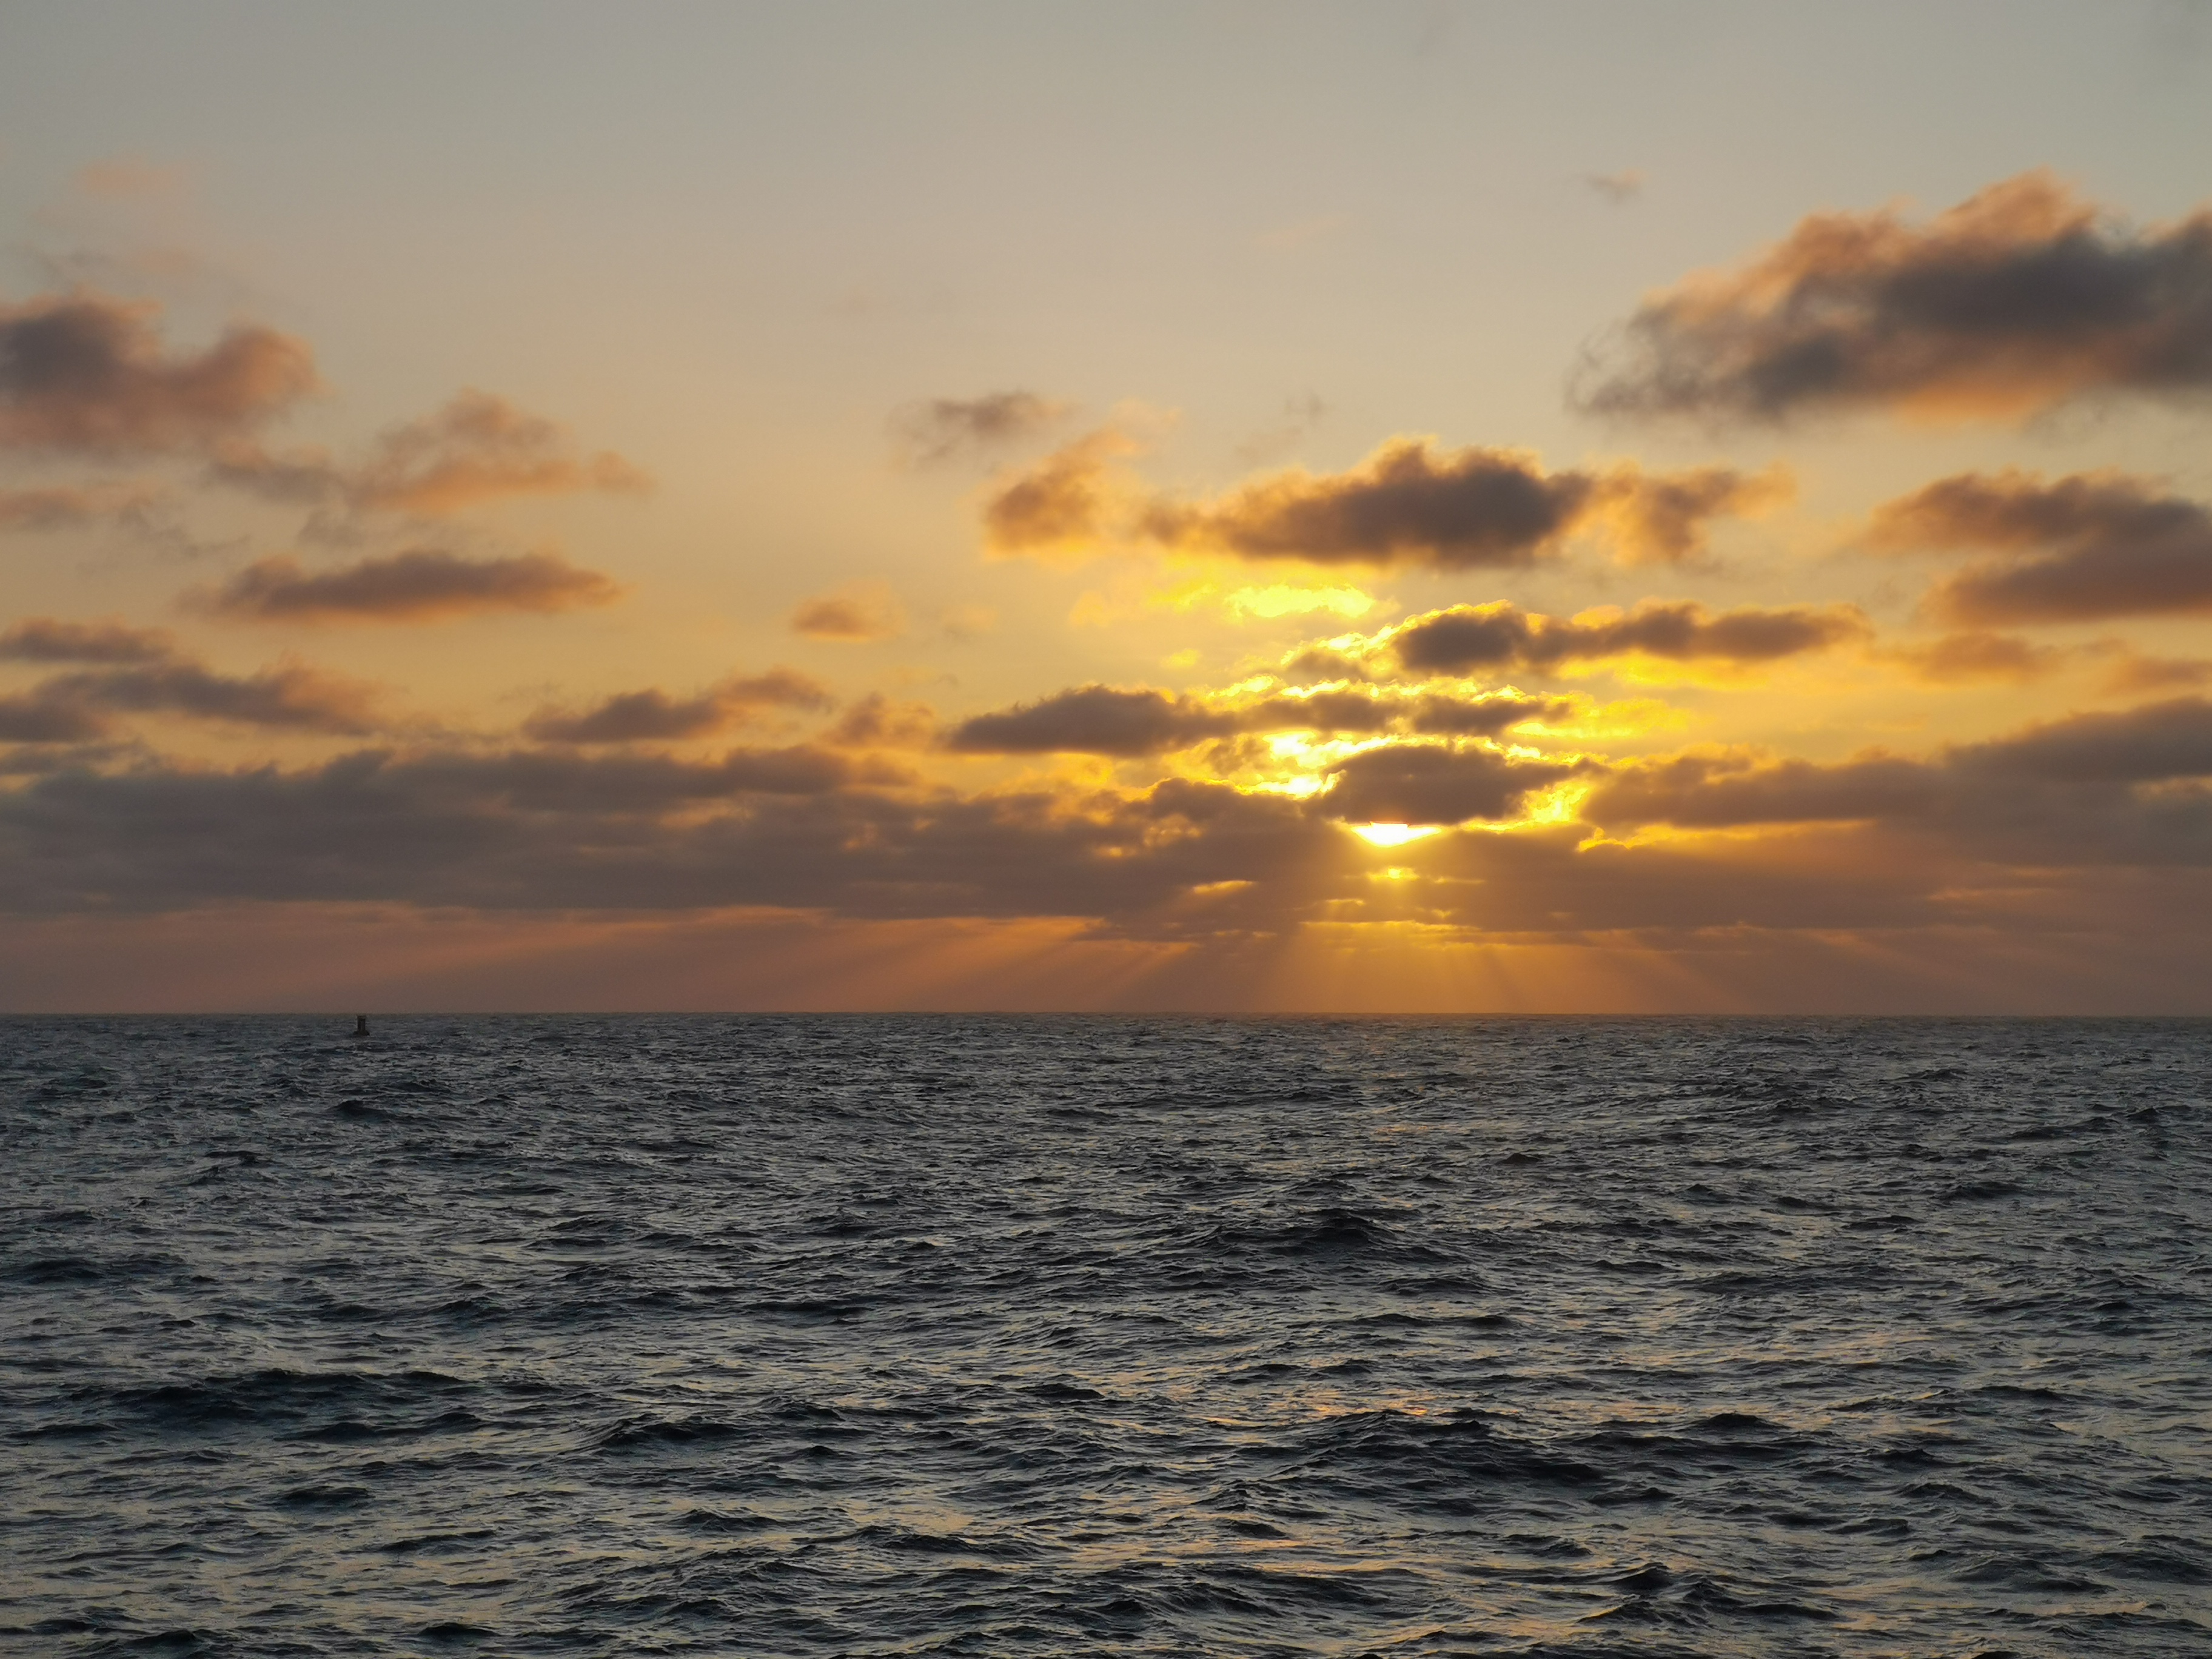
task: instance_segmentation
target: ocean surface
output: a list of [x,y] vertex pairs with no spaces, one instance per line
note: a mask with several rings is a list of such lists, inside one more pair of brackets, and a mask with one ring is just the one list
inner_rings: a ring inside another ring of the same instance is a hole
[[1208,1655],[2191,1656],[2212,1655],[2212,1034],[2207,1023],[554,1017],[380,1019],[241,1018],[0,1020],[0,1650],[42,1655]]

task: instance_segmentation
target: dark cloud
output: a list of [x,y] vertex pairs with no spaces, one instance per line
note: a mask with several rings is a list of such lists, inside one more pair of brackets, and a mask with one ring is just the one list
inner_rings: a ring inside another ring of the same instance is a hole
[[2200,212],[2168,227],[2142,230],[2112,222],[2046,173],[2031,173],[1993,186],[1923,225],[1908,224],[1892,210],[1814,215],[1747,265],[1696,276],[1647,300],[1579,375],[1572,398],[1583,410],[1611,416],[1695,415],[1772,422],[1802,411],[1878,407],[1926,416],[2024,416],[2084,394],[2114,392],[2197,393],[2212,387],[2212,213]]
[[2076,715],[1917,760],[1872,753],[1836,765],[1732,755],[1683,757],[1621,765],[1603,779],[1582,805],[1589,821],[1615,830],[1663,823],[1698,830],[1860,822],[1915,837],[1911,846],[1893,845],[1887,854],[1926,867],[1947,857],[2040,870],[2106,865],[2212,865],[2212,702],[2185,697],[2124,711]]
[[249,565],[214,592],[196,596],[194,603],[219,616],[245,620],[317,623],[428,621],[498,611],[551,613],[612,604],[623,592],[612,580],[547,553],[475,559],[434,550],[414,550],[321,572],[308,572],[295,556],[276,556]]
[[541,708],[525,723],[525,732],[540,741],[586,744],[612,744],[696,738],[723,730],[763,708],[823,709],[830,705],[829,693],[818,682],[788,669],[777,668],[758,676],[730,678],[691,698],[676,698],[656,688],[617,694],[584,711]]
[[652,483],[641,469],[611,451],[583,454],[565,427],[471,387],[429,416],[386,430],[363,463],[343,466],[319,450],[279,454],[244,441],[220,447],[210,464],[210,476],[218,482],[283,501],[341,504],[353,513],[393,512],[434,517],[502,497],[588,492],[640,493]]
[[52,618],[29,618],[0,633],[0,659],[48,663],[142,664],[166,661],[177,657],[173,637],[164,629],[141,629],[111,622],[85,623]]
[[1157,754],[1237,734],[1294,731],[1370,735],[1401,728],[1424,734],[1490,736],[1530,720],[1571,713],[1575,705],[1564,699],[1526,698],[1512,693],[1468,698],[1434,694],[1413,698],[1382,696],[1365,690],[1328,690],[1238,701],[1093,685],[1066,690],[1036,702],[970,718],[952,729],[945,745],[957,752],[999,754],[1065,752],[1130,757]]
[[1518,813],[1529,793],[1585,770],[1583,763],[1530,760],[1480,747],[1457,747],[1428,742],[1385,744],[1356,753],[1334,769],[1328,787],[1317,798],[1319,810],[1346,822],[1436,825],[1509,818]]
[[2212,777],[2212,703],[2200,698],[2179,698],[2118,712],[2078,714],[1986,743],[1962,746],[1950,752],[1950,764],[1972,775],[2023,777],[2058,783],[2142,783]]
[[[1378,855],[1344,833],[1341,822],[1499,823],[1526,809],[1528,791],[1575,773],[1578,764],[1436,744],[1393,744],[1350,757],[1312,801],[1179,779],[1138,792],[1028,790],[961,797],[874,764],[810,748],[736,751],[714,762],[552,750],[355,753],[319,767],[220,770],[140,764],[107,772],[61,762],[0,798],[0,909],[123,914],[250,902],[362,902],[579,913],[764,907],[846,917],[1080,917],[1101,937],[1166,940],[1248,938],[1388,919],[1485,945],[1583,939],[1607,945],[1740,949],[1741,928],[1873,931],[1974,926],[2000,939],[2069,906],[2090,917],[2122,877],[2165,884],[2142,889],[2170,906],[2191,891],[2160,872],[2212,865],[2212,792],[2190,781],[2211,752],[2212,715],[2200,704],[2136,711],[2095,726],[2064,722],[1917,762],[1875,755],[1828,768],[1724,755],[1582,769],[1610,828],[1664,822],[1729,832],[1623,842],[1591,838],[1588,822],[1440,835],[1382,857],[1418,866],[1374,884]],[[2124,763],[2083,760],[2117,748]],[[1892,943],[1921,950],[1926,931]]]
[[1579,713],[1578,704],[1568,698],[1526,697],[1513,694],[1496,694],[1472,699],[1438,695],[1424,696],[1418,702],[1409,726],[1422,734],[1453,736],[1494,736],[1529,720],[1568,719]]
[[88,742],[106,735],[111,726],[98,709],[79,700],[48,695],[42,689],[26,695],[0,696],[0,742],[40,744],[63,744]]
[[1240,729],[1237,715],[1198,700],[1148,690],[1124,690],[1095,684],[1068,690],[1014,708],[975,716],[956,726],[945,742],[956,752],[1013,754],[1077,752],[1132,757],[1187,746],[1209,738],[1226,736]]
[[1448,674],[1517,667],[1540,670],[1639,654],[1680,661],[1709,660],[1740,665],[1765,663],[1869,638],[1872,626],[1855,606],[1743,608],[1713,613],[1695,602],[1645,600],[1627,611],[1593,611],[1566,620],[1525,611],[1508,603],[1454,607],[1413,619],[1381,637],[1407,669]]
[[1582,181],[1586,187],[1611,204],[1617,206],[1628,204],[1641,197],[1645,183],[1644,176],[1639,170],[1628,169],[1609,173],[1590,173],[1583,175]]
[[199,355],[168,355],[157,333],[158,307],[82,293],[0,307],[0,447],[115,454],[196,449],[256,428],[314,392],[318,383],[311,354],[302,343],[264,327],[236,326]]
[[1522,566],[1551,553],[1572,533],[1601,527],[1609,532],[1626,562],[1677,562],[1704,551],[1705,526],[1715,517],[1757,510],[1788,492],[1787,477],[1778,473],[1753,477],[1719,466],[1654,477],[1632,467],[1548,472],[1526,452],[1476,447],[1440,452],[1425,439],[1393,439],[1351,472],[1318,476],[1297,469],[1255,480],[1204,507],[1155,501],[1140,515],[1143,534],[1170,547],[1328,563],[1421,564],[1449,569]]
[[1946,478],[1877,509],[1868,543],[1875,550],[1971,550],[1995,555],[1940,581],[1927,597],[1935,615],[1961,623],[2055,623],[2212,611],[2212,512],[2196,501],[2166,494],[2151,481],[2112,472],[2071,476],[2048,482],[2035,475],[2009,470]]
[[737,753],[720,763],[689,764],[662,757],[579,757],[573,750],[500,756],[358,754],[306,770],[58,772],[0,798],[0,906],[9,909],[156,908],[231,900],[368,900],[493,908],[672,908],[744,905],[819,908],[852,915],[1131,917],[1170,911],[1194,889],[1241,882],[1275,891],[1316,886],[1342,855],[1342,836],[1294,803],[1200,785],[1165,785],[1135,797],[1016,794],[966,799],[892,788],[898,777],[824,752],[804,750]]
[[890,428],[915,464],[927,465],[947,460],[964,452],[987,451],[1029,439],[1058,423],[1069,414],[1072,406],[1024,390],[1009,390],[968,398],[934,398],[904,406],[891,416]]

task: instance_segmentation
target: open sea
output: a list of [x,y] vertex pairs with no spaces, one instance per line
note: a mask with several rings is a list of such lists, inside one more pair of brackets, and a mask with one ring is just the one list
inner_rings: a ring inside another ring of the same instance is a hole
[[2212,1024],[2192,1022],[428,1017],[377,1020],[225,1018],[0,1020],[0,1650],[39,1655],[909,1655],[2212,1656]]

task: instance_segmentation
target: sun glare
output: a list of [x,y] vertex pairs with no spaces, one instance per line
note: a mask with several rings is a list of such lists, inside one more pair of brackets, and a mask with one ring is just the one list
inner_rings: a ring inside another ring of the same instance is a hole
[[1439,833],[1437,826],[1397,823],[1371,823],[1352,827],[1356,834],[1376,847],[1395,848]]

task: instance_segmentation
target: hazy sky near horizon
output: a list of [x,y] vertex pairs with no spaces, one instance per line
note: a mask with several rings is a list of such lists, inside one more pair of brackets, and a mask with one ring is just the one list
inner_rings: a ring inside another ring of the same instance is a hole
[[0,8],[0,1007],[1048,1007],[2212,1011],[2212,5],[117,5]]

